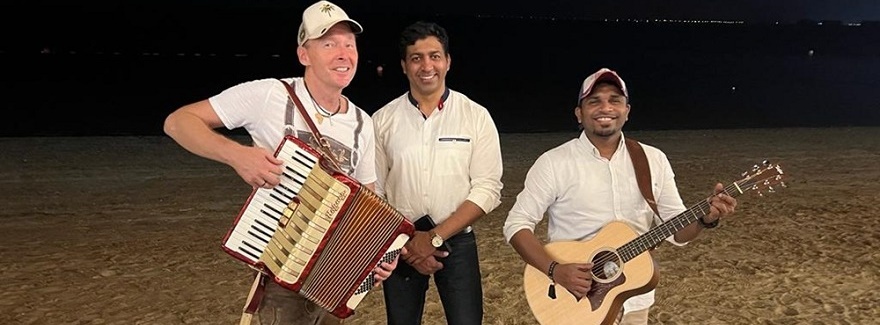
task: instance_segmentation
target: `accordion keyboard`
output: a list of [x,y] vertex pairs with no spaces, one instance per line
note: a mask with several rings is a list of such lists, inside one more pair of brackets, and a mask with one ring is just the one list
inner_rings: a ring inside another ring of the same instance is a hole
[[260,260],[265,264],[274,275],[284,282],[291,283],[297,282],[303,271],[315,255],[323,238],[330,230],[343,205],[351,194],[351,188],[334,178],[320,167],[312,170],[310,177],[306,180],[298,194],[298,202],[293,202],[285,209],[279,222],[280,228],[269,242],[266,251]]
[[225,249],[239,254],[253,263],[259,260],[269,242],[276,231],[279,222],[284,216],[284,212],[293,202],[293,198],[297,195],[311,172],[318,164],[319,158],[302,148],[292,141],[284,141],[275,156],[284,161],[280,184],[270,189],[260,188],[255,191],[241,214],[237,223],[230,233],[224,244]]

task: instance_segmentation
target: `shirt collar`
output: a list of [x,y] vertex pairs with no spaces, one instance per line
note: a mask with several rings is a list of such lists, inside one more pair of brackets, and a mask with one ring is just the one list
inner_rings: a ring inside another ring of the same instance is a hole
[[[593,156],[598,159],[603,159],[597,148],[595,147],[586,135],[583,129],[580,134],[579,139],[586,147]],[[614,152],[618,153],[625,149],[624,142],[625,139],[622,130],[621,135],[617,150]]]
[[[446,87],[440,100],[437,105],[438,110],[442,110],[444,108],[444,104],[450,94],[450,91],[448,87]],[[410,102],[414,107],[418,109],[419,108],[419,104],[417,100],[412,96],[411,92],[407,92],[407,97]]]

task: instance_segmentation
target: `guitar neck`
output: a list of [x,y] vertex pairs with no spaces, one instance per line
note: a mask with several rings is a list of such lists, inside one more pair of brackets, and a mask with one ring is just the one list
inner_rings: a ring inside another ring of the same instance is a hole
[[[708,198],[693,206],[669,220],[631,241],[620,247],[618,251],[624,262],[628,261],[644,252],[657,246],[664,240],[678,231],[708,214],[710,206]],[[735,182],[723,189],[726,194],[736,198],[745,191]]]

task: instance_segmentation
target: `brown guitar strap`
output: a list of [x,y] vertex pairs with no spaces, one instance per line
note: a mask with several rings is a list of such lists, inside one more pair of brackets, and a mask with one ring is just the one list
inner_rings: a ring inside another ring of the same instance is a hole
[[657,217],[661,218],[658,211],[657,206],[651,187],[651,178],[649,166],[644,150],[637,140],[626,138],[625,143],[628,152],[631,158],[635,172],[638,185],[643,196]]
[[338,166],[338,161],[330,148],[329,144],[319,131],[306,111],[302,103],[296,94],[292,86],[282,80],[278,80],[284,85],[288,92],[289,96],[294,102],[295,105],[315,137],[320,147],[319,150],[323,151],[323,154],[329,158],[328,160],[332,163],[332,166],[338,170],[343,170]]

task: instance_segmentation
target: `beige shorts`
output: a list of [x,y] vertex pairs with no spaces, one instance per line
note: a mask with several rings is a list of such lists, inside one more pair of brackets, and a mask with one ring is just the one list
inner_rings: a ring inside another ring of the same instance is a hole
[[648,325],[649,307],[644,309],[634,311],[623,314],[615,321],[615,325]]

